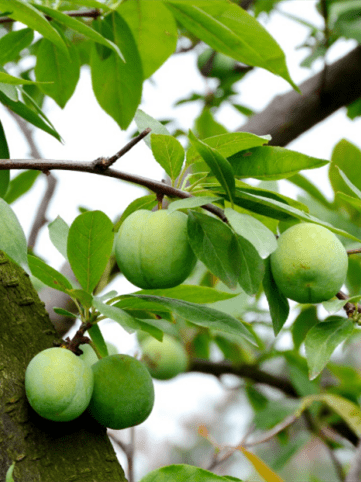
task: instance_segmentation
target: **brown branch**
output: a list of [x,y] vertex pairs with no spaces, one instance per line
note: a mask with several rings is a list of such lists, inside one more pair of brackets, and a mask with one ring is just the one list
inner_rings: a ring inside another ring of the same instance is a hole
[[211,374],[217,377],[219,377],[224,374],[233,374],[240,377],[249,379],[257,383],[265,384],[278,389],[287,395],[293,397],[298,397],[298,395],[292,384],[286,379],[264,371],[256,365],[250,364],[243,364],[239,366],[232,365],[229,361],[214,362],[202,359],[193,359],[188,371],[192,371]]
[[342,107],[346,106],[361,97],[361,47],[357,47],[348,54],[339,60],[328,65],[324,87],[321,95],[322,78],[323,72],[318,73],[301,84],[302,96],[294,91],[278,96],[262,111],[251,117],[238,131],[243,131],[261,135],[269,134],[272,136],[271,145],[284,146],[315,125],[323,120]]
[[[348,302],[347,301],[343,307],[343,308],[346,312],[348,316],[348,317],[352,317],[353,314],[355,310],[355,305],[352,303]],[[344,293],[341,291],[339,291],[336,295],[337,298],[341,300],[345,300],[345,302],[348,298],[348,296]],[[361,313],[361,306],[359,305],[357,305],[358,312]]]
[[347,254],[350,255],[357,254],[361,254],[361,248],[357,248],[355,249],[347,250]]
[[[158,194],[162,194],[171,197],[178,197],[182,199],[193,197],[190,193],[177,189],[164,183],[132,174],[114,170],[109,168],[104,170],[94,166],[94,161],[90,162],[86,162],[63,160],[37,159],[0,159],[0,170],[15,169],[29,169],[45,171],[56,170],[66,170],[91,173],[114,178],[137,184],[145,187]],[[211,212],[227,223],[227,219],[222,209],[210,204],[205,204],[202,208]]]
[[[69,11],[61,12],[69,16],[74,17],[93,18],[97,18],[101,15],[102,15],[100,11],[97,9],[91,9],[93,10],[83,11]],[[15,22],[17,20],[9,17],[3,17],[1,18],[0,19],[0,24]],[[46,19],[51,20],[53,19],[48,15],[44,15]]]

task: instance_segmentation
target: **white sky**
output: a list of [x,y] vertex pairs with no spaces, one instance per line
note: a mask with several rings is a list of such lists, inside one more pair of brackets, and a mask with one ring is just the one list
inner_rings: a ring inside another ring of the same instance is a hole
[[[64,146],[47,134],[37,129],[36,138],[44,158],[78,160],[92,160],[100,156],[110,156],[120,149],[128,140],[135,127],[134,122],[126,132],[122,132],[113,120],[99,108],[92,93],[89,71],[84,69],[75,93],[63,111],[50,99],[46,105],[46,113],[65,141]],[[168,383],[156,383],[156,405],[152,414],[139,430],[147,431],[151,440],[150,447],[166,437],[173,441],[178,440],[180,435],[180,421],[197,410],[203,411],[204,420],[212,413],[212,404],[221,398],[222,392],[220,385],[214,378],[191,373]],[[113,179],[82,173],[53,171],[59,182],[48,213],[49,221],[60,215],[69,225],[78,214],[77,206],[103,210],[112,220],[119,215],[133,199],[143,195],[143,189]],[[141,109],[158,119],[177,117],[180,126],[186,130],[190,128],[194,119],[200,111],[200,104],[194,103],[187,106],[173,107],[176,100],[185,97],[195,90],[201,93],[210,88],[196,70],[196,54],[192,52],[169,59],[153,77],[153,82],[145,82]],[[343,137],[359,145],[361,120],[350,121],[345,114],[345,109],[341,109],[328,119],[294,141],[287,147],[316,157],[329,159],[334,145]],[[300,83],[322,67],[321,61],[311,71],[299,67],[299,62],[307,55],[305,50],[294,51],[295,47],[303,43],[307,34],[307,29],[275,12],[264,25],[279,43],[285,52],[291,76],[296,83]],[[276,94],[287,92],[290,88],[285,81],[261,69],[256,69],[239,86],[239,102],[257,110],[262,110]],[[139,174],[143,176],[161,180],[163,172],[153,159],[149,149],[142,142],[115,164],[115,168]],[[37,182],[36,194],[34,190],[12,205],[27,235],[30,231],[33,217],[45,189],[45,182],[41,180]],[[17,126],[1,107],[0,113],[8,140],[12,158],[29,158],[26,144],[23,140]],[[316,12],[314,0],[291,0],[280,5],[279,9],[299,16],[311,22],[319,24],[320,18]],[[53,267],[57,268],[64,262],[61,256],[51,244],[45,227],[41,233],[36,249]],[[104,327],[105,337],[115,343],[116,332],[123,340],[116,344],[124,351],[134,354],[135,346],[132,338],[123,334],[119,327],[107,322]],[[232,131],[244,123],[245,119],[232,108],[226,106],[217,113],[217,119]],[[327,168],[306,172],[328,197],[332,195],[327,180]],[[331,62],[344,55],[357,44],[353,41],[340,41],[329,50],[328,61]],[[242,431],[242,423],[235,425],[233,434],[229,434],[228,443],[236,443]],[[281,192],[292,196],[296,191],[285,181]],[[126,282],[116,284],[119,291],[132,291],[132,286]],[[143,473],[139,465],[139,477]],[[202,409],[207,405],[207,413]]]

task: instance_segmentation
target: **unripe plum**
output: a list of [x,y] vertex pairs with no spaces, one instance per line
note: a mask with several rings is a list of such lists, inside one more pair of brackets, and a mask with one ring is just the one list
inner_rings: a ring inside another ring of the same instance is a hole
[[109,356],[101,359],[91,367],[94,375],[94,388],[91,400],[88,408],[92,416],[100,423],[106,427],[118,430],[134,426],[143,422],[151,413],[154,403],[154,391],[153,382],[149,373],[145,366],[139,361],[129,355],[119,354]]
[[[97,362],[99,360],[94,350],[90,344],[86,343],[87,344],[83,344],[79,345],[79,347],[83,352],[84,353],[78,357],[83,360],[88,366],[90,366]],[[107,342],[106,343],[108,350],[108,354],[110,355],[117,354],[118,352],[117,348],[111,343]]]
[[153,338],[149,338],[143,343],[142,348],[143,355],[142,359],[146,365],[153,378],[163,380],[167,380],[173,378],[179,374],[186,371],[188,363],[188,355],[182,344],[176,339],[168,335],[163,335],[163,341],[161,342]]
[[62,348],[49,348],[37,354],[30,362],[25,373],[25,388],[27,397],[30,404],[35,411],[44,418],[55,421],[69,421],[75,419],[83,413],[89,404],[92,395],[93,387],[93,375],[92,371],[86,363],[68,349]]
[[[236,61],[232,58],[226,55],[219,52],[214,53],[214,51],[210,48],[204,51],[199,55],[197,63],[198,67],[202,74],[208,77],[216,77],[222,79],[228,76],[233,72],[236,64]],[[209,71],[204,72],[205,67],[211,56],[214,55]]]
[[346,278],[348,266],[348,257],[345,248],[336,236],[326,228],[312,223],[301,223],[293,226],[284,232],[278,239],[278,247],[271,255],[271,269],[275,282],[282,293],[288,298],[301,303],[319,303],[330,299],[339,291]]
[[153,212],[146,210],[138,210],[127,217],[119,229],[115,244],[115,254],[118,265],[121,271],[130,282],[139,287],[145,289],[168,288],[176,286],[183,282],[189,275],[195,266],[196,259],[188,241],[187,228],[187,217],[183,212],[175,211],[169,214],[167,210],[160,210]]

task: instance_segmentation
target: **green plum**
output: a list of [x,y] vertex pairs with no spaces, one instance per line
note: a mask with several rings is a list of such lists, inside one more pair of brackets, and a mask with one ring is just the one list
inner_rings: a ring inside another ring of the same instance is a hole
[[[97,362],[99,360],[95,352],[91,346],[90,344],[82,344],[78,346],[83,352],[83,354],[79,356],[88,366],[90,366]],[[108,350],[108,354],[110,355],[117,354],[118,352],[117,348],[111,343],[107,342],[106,343]]]
[[167,380],[172,378],[181,373],[186,371],[188,364],[188,355],[184,347],[177,339],[165,334],[163,337],[163,341],[161,342],[153,338],[149,338],[143,342],[142,349],[143,356],[142,358],[153,378],[163,380]]
[[279,237],[277,249],[271,255],[271,269],[275,282],[282,293],[289,299],[302,303],[317,303],[325,301],[333,297],[340,289],[346,278],[348,266],[348,257],[345,248],[336,236],[326,228],[312,223],[300,223],[289,228]]
[[151,413],[154,403],[154,388],[152,379],[146,367],[139,361],[129,355],[119,354],[109,356],[101,359],[91,367],[94,375],[94,388],[91,400],[88,409],[92,416],[101,424],[106,427],[113,429],[122,429],[134,426],[143,422]]
[[115,243],[115,254],[118,265],[121,271],[130,282],[139,287],[145,289],[168,288],[176,286],[183,282],[190,274],[196,264],[196,258],[189,244],[187,232],[187,217],[183,212],[175,211],[169,214],[167,210],[160,210],[153,212],[146,210],[138,210],[127,217],[120,228]]
[[[208,48],[199,55],[197,63],[198,67],[202,74],[208,77],[216,77],[222,79],[229,76],[233,72],[237,62],[232,58],[228,56],[218,52],[214,53],[214,51],[210,48]],[[207,63],[212,55],[214,55],[212,62],[209,69],[206,68]]]
[[30,362],[26,370],[25,377],[25,388],[27,397],[30,404],[35,411],[44,418],[55,421],[69,421],[75,419],[83,413],[89,404],[92,395],[94,383],[92,369],[77,356],[69,350],[65,348],[49,348],[37,354]]

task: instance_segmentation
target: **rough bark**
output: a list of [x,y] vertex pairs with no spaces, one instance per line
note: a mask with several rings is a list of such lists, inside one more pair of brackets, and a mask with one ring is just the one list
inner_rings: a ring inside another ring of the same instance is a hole
[[346,106],[361,97],[361,47],[357,47],[344,57],[337,61],[327,66],[326,70],[315,75],[299,85],[302,95],[294,91],[275,97],[265,109],[251,117],[238,131],[250,132],[259,135],[271,134],[272,138],[270,144],[278,146],[285,146],[300,135],[335,112],[340,108]]
[[9,467],[15,460],[14,481],[31,482],[126,482],[125,476],[106,433],[106,429],[94,421],[86,412],[76,420],[71,422],[51,422],[40,417],[31,408],[26,399],[24,385],[25,370],[29,362],[38,352],[51,347],[58,337],[44,307],[31,283],[27,274],[0,251],[0,419],[0,480],[4,480]]

